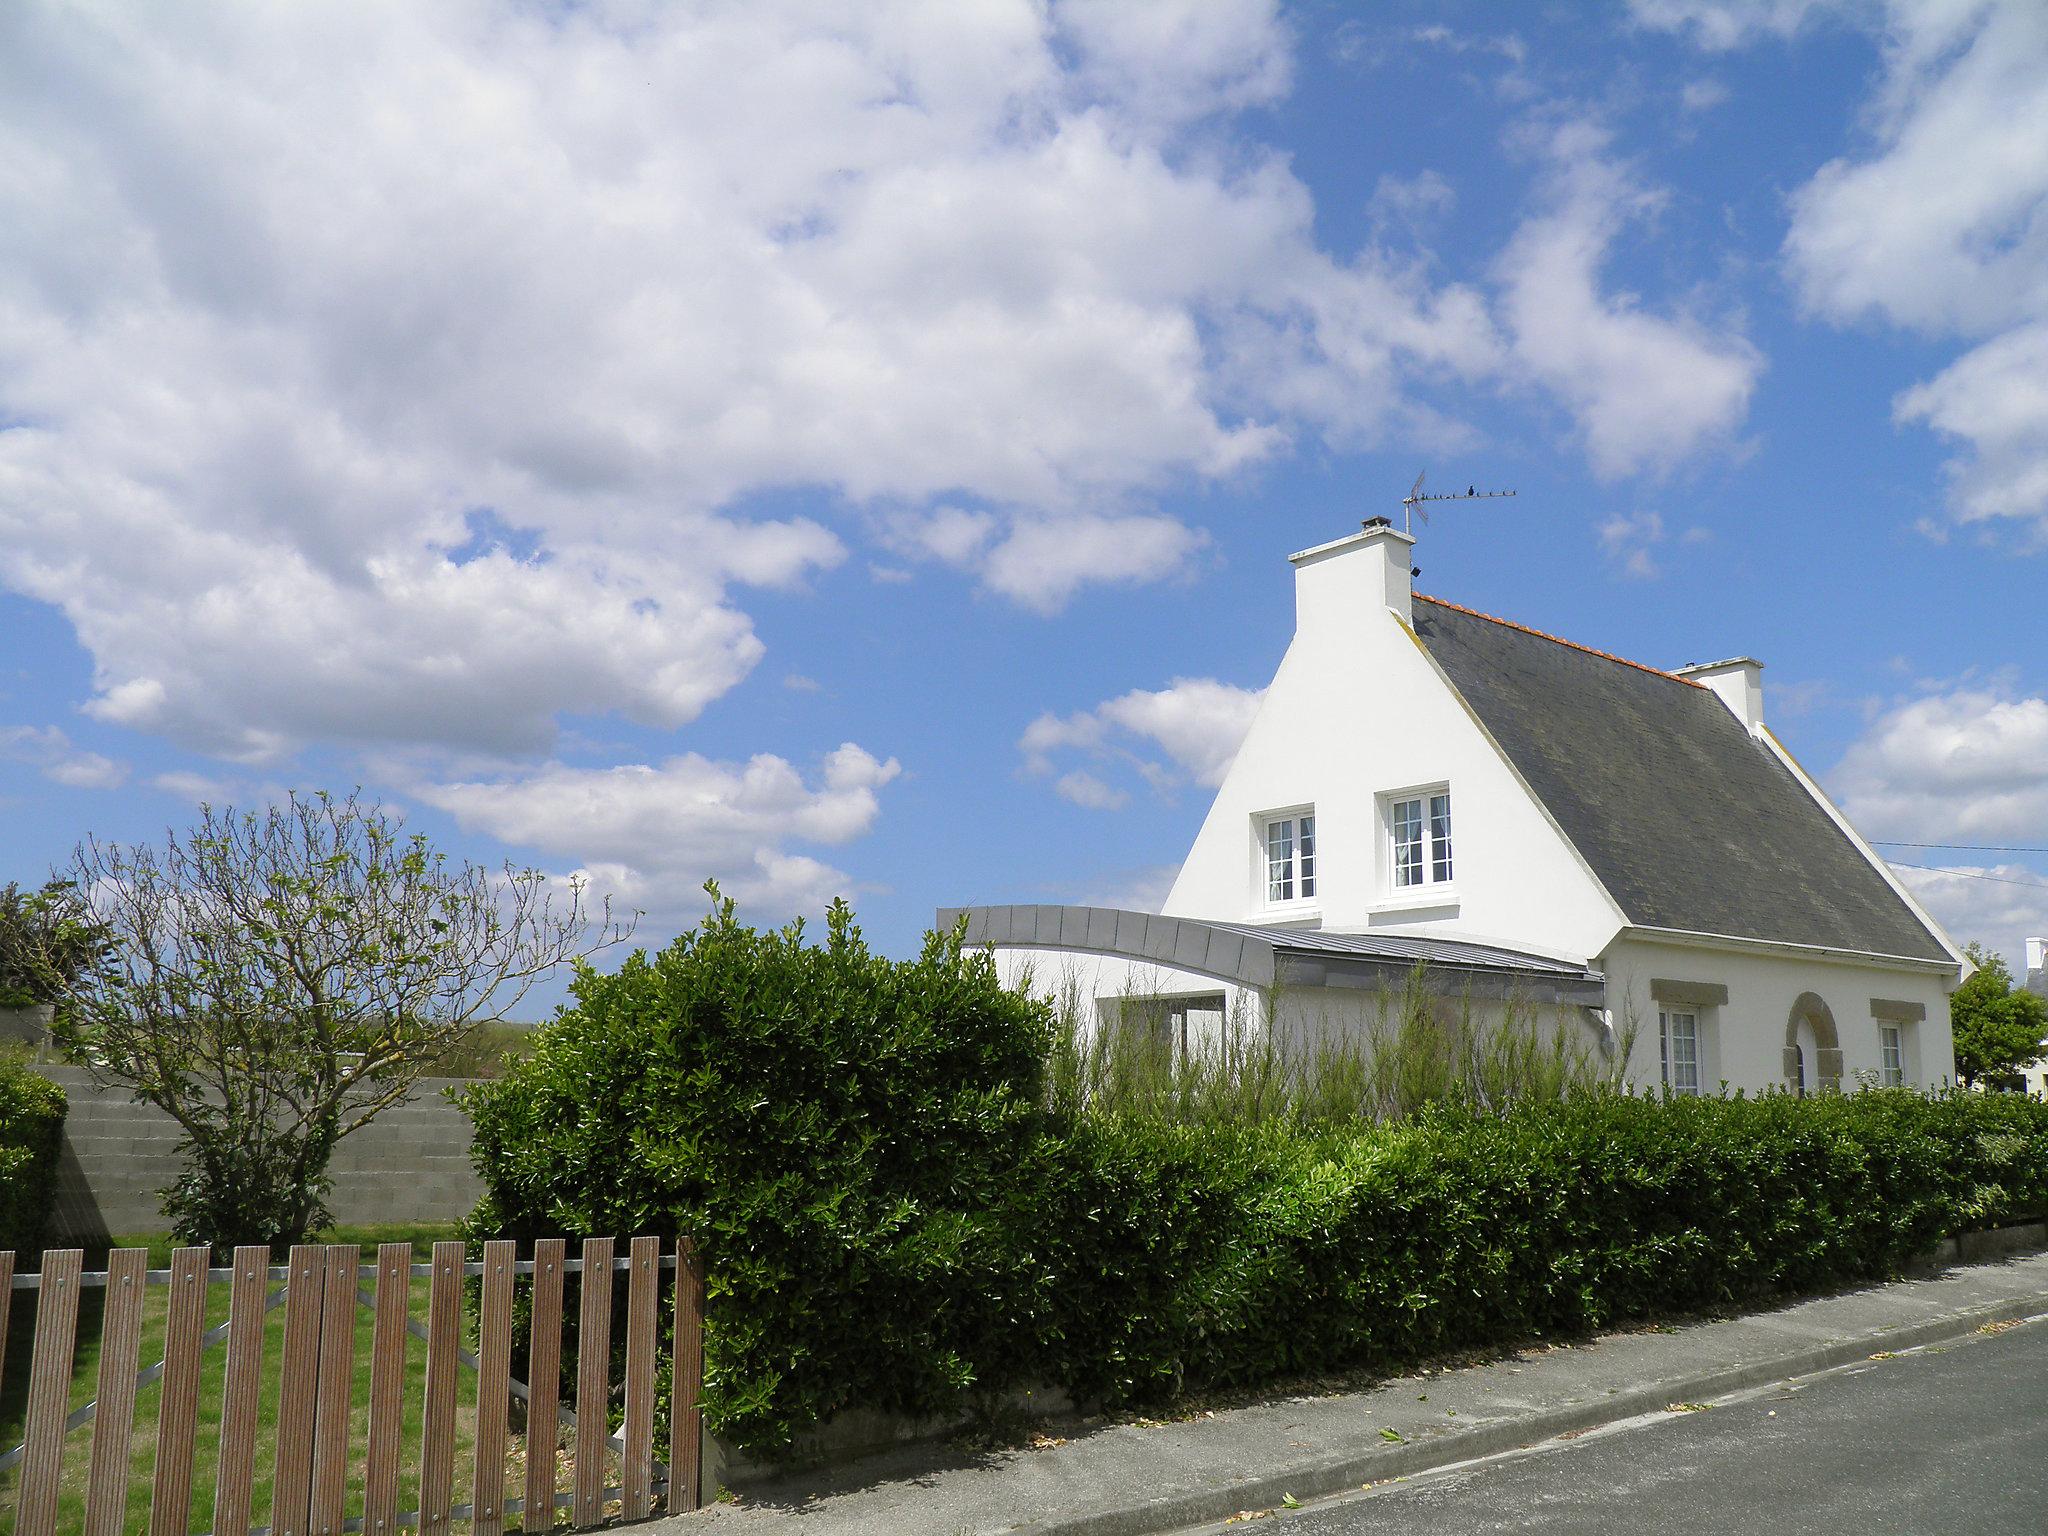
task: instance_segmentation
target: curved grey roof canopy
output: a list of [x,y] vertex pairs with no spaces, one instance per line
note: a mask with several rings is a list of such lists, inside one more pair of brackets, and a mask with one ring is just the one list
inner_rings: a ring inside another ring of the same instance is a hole
[[1371,988],[1400,985],[1417,962],[1424,962],[1430,989],[1440,994],[1496,998],[1511,995],[1537,1002],[1600,1008],[1605,1004],[1605,978],[1601,972],[1525,952],[1460,941],[1396,933],[1345,934],[1222,923],[1094,907],[1011,905],[939,909],[935,925],[944,932],[965,918],[969,944],[1068,950],[1166,964],[1244,986]]

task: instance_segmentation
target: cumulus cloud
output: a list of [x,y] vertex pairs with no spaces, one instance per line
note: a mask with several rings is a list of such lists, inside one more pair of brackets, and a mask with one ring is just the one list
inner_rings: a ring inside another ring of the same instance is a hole
[[2009,861],[1991,864],[1926,866],[1916,864],[1894,864],[1898,877],[1959,944],[1980,941],[2003,956],[2016,977],[2025,977],[2025,939],[2048,934],[2048,873]]
[[[1222,783],[1263,694],[1206,678],[1175,678],[1164,690],[1134,690],[1089,709],[1062,716],[1048,711],[1030,723],[1018,742],[1027,773],[1052,774],[1060,757],[1078,754],[1100,767],[1116,765],[1133,771],[1162,793],[1188,781],[1208,788]],[[1089,808],[1114,809],[1126,803],[1127,796],[1089,770],[1071,770],[1055,786],[1064,797]]]
[[[1008,599],[1049,611],[1089,583],[1154,580],[1184,570],[1202,535],[1143,504],[1166,487],[1235,474],[1309,431],[1366,444],[1395,431],[1457,431],[1414,397],[1418,380],[1491,380],[1501,355],[1483,297],[1373,249],[1339,257],[1316,243],[1314,201],[1281,155],[1237,133],[1230,116],[1287,92],[1291,38],[1272,0],[823,8],[791,3],[576,7],[335,1],[253,11],[0,7],[0,583],[61,608],[94,658],[97,715],[235,759],[278,760],[311,739],[544,753],[565,711],[677,726],[744,677],[760,655],[743,590],[796,583],[846,557],[841,531],[737,511],[764,488],[818,487],[867,514],[969,504],[988,524],[933,523],[926,557],[956,564]],[[1643,459],[1597,433],[1603,464]]]
[[1568,121],[1545,132],[1538,148],[1548,167],[1546,192],[1535,211],[1523,221],[1495,264],[1515,372],[1556,394],[1571,412],[1596,472],[1606,478],[1664,469],[1732,435],[1743,422],[1764,360],[1740,332],[1712,326],[1687,312],[1652,313],[1634,293],[1603,290],[1601,278],[1612,247],[1627,225],[1656,211],[1663,195],[1640,184],[1613,155],[1609,133],[1587,121]]
[[1885,710],[1849,749],[1832,778],[1846,811],[1866,835],[1924,842],[2037,844],[2048,827],[2048,698],[2014,696],[1990,689],[1967,688],[1910,699]]
[[813,781],[782,757],[762,754],[742,763],[715,761],[691,752],[661,762],[592,768],[553,763],[529,773],[486,780],[418,783],[413,796],[452,815],[462,827],[549,858],[572,861],[596,893],[670,921],[693,911],[707,877],[742,903],[779,911],[816,911],[856,887],[851,877],[801,848],[842,846],[867,834],[880,814],[879,791],[899,774],[900,766],[847,742],[828,755]]
[[105,789],[117,788],[128,779],[128,766],[102,754],[79,748],[60,727],[13,726],[0,728],[0,756],[34,766],[48,780],[68,788]]
[[[1632,514],[1617,513],[1601,523],[1597,531],[1603,551],[1620,574],[1638,580],[1655,580],[1664,573],[1658,553],[1671,537],[1662,514],[1652,509]],[[1710,529],[1691,525],[1678,534],[1676,541],[1680,546],[1693,547],[1709,543],[1713,537]]]
[[1640,27],[1686,33],[1696,45],[1712,51],[1727,51],[1761,37],[1789,38],[1819,17],[1832,13],[1870,13],[1878,8],[1872,0],[1736,0],[1628,0],[1632,18]]
[[1950,466],[1952,503],[1965,520],[2022,519],[2048,542],[2048,7],[1991,0],[1895,0],[1827,5],[1799,0],[1709,4],[1702,0],[1634,0],[1639,22],[1685,31],[1706,48],[1727,49],[1764,34],[1789,35],[1825,11],[1876,33],[1884,61],[1865,113],[1867,146],[1829,162],[1793,194],[1783,259],[1808,311],[1842,325],[1874,319],[1927,336],[1970,344],[1955,362],[1894,400],[1897,421],[1928,426],[1962,448]]

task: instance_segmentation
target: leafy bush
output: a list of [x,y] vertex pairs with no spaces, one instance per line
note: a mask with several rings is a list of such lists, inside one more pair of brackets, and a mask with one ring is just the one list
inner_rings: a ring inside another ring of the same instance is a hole
[[615,975],[578,974],[574,1007],[537,1034],[531,1056],[465,1094],[487,1196],[471,1227],[480,1234],[689,1232],[710,1264],[707,1395],[714,1421],[771,1444],[856,1398],[907,1412],[950,1400],[1011,1348],[1012,1298],[1031,1289],[1033,1261],[1013,1243],[1038,1121],[1037,1100],[1050,1031],[1045,1008],[1003,988],[988,956],[964,953],[958,938],[931,940],[918,960],[902,964],[869,953],[843,905],[833,908],[824,945],[805,944],[800,927],[760,934],[736,922],[728,902],[659,956],[634,955]]
[[840,907],[820,948],[795,929],[756,935],[721,905],[699,931],[609,977],[582,975],[573,1008],[537,1035],[533,1057],[467,1094],[487,1196],[473,1234],[690,1232],[704,1249],[710,1280],[706,1409],[712,1428],[762,1449],[854,1404],[916,1414],[959,1410],[969,1394],[1051,1384],[1105,1405],[1415,1358],[1849,1283],[1897,1271],[1942,1235],[2048,1212],[2048,1104],[1965,1093],[1659,1100],[1588,1090],[1483,1112],[1465,1098],[1386,1123],[1301,1112],[1177,1119],[1168,1098],[1078,1096],[1044,1065],[1060,1048],[1047,1008],[1000,986],[991,961],[936,935],[914,963],[872,957]]
[[58,1085],[5,1052],[0,1052],[0,1250],[30,1250],[38,1246],[53,1201],[54,1183],[67,1107],[66,1095]]

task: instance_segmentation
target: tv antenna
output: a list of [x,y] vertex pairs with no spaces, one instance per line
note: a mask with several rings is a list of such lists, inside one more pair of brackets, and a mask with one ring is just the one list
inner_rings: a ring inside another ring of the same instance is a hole
[[1429,519],[1428,503],[1436,502],[1510,498],[1516,496],[1516,490],[1479,491],[1472,485],[1464,493],[1424,493],[1425,471],[1419,474],[1409,494],[1403,498],[1404,516],[1404,533],[1412,534],[1413,519],[1419,515],[1426,526]]

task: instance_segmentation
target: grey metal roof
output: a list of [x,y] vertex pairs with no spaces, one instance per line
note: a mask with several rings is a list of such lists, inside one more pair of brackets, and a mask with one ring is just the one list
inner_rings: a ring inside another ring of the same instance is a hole
[[1949,959],[1946,950],[1826,812],[1765,745],[1754,739],[1710,689],[1435,599],[1419,598],[1413,614],[1417,634],[1633,924],[1935,960]]
[[939,909],[935,922],[943,932],[965,917],[969,943],[1087,952],[1167,965],[1247,986],[1375,987],[1400,984],[1417,962],[1425,962],[1433,990],[1492,998],[1513,993],[1538,1001],[1602,1006],[1605,977],[1584,966],[1494,946],[1396,933],[1351,934],[1226,923],[1092,907],[1013,905]]

